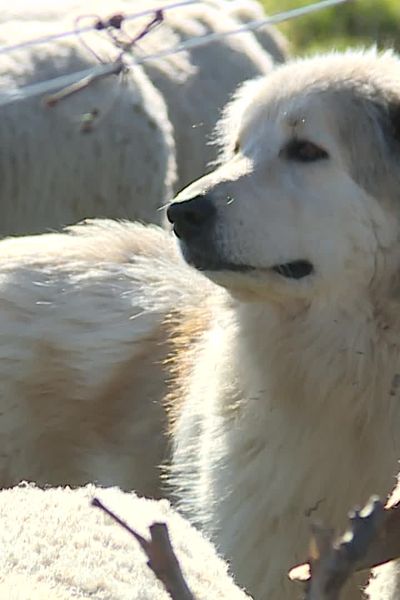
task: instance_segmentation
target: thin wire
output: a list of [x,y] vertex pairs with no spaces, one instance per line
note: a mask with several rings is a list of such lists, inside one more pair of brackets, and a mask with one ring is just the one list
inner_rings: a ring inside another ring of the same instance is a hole
[[[209,34],[192,38],[178,45],[156,53],[132,58],[130,62],[132,65],[145,63],[150,60],[157,60],[190,49],[200,47],[229,36],[255,30],[267,24],[274,24],[300,17],[307,14],[351,1],[352,0],[322,0],[322,1],[300,8],[279,13],[260,20],[252,21],[239,28],[223,32]],[[98,65],[84,70],[45,81],[0,93],[0,107],[21,100],[54,91],[59,88],[67,87],[83,79],[93,77],[97,79],[115,72],[116,62]],[[169,5],[169,8],[194,3],[193,0]],[[145,14],[153,14],[155,9],[145,12]]]
[[115,63],[97,65],[68,75],[61,76],[47,81],[37,83],[19,88],[17,88],[0,93],[0,107],[5,106],[14,102],[37,96],[43,94],[54,91],[59,88],[67,87],[83,79],[90,78],[97,78],[115,73]]
[[186,50],[200,47],[229,36],[256,30],[265,25],[270,24],[274,24],[300,17],[304,15],[351,1],[349,0],[322,0],[322,1],[303,7],[282,12],[259,20],[251,21],[239,28],[223,32],[209,34],[190,39],[176,46],[154,54],[150,54],[139,57],[135,57],[135,63],[138,64],[151,60],[160,59]]
[[[0,46],[0,54],[7,54],[14,51],[63,39],[96,30],[95,23],[87,26],[50,35],[31,39],[14,45]],[[162,12],[182,7],[189,5],[203,3],[205,0],[182,0],[162,7]],[[124,21],[128,21],[138,19],[153,14],[157,10],[157,6],[152,9],[150,8],[140,12],[124,15]]]

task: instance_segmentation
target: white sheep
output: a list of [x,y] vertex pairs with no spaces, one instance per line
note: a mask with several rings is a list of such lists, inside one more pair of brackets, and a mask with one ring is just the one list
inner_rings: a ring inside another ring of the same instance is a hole
[[98,489],[91,485],[80,489],[59,488],[43,490],[32,486],[24,485],[0,491],[0,598],[11,600],[66,600],[91,598],[121,600],[169,600],[169,595],[146,564],[147,558],[135,539],[126,531],[100,510],[89,505],[95,495],[144,537],[149,538],[148,529],[153,522],[166,522],[174,549],[186,581],[192,592],[195,600],[251,600],[232,581],[225,563],[217,555],[211,544],[172,509],[166,500],[156,502],[125,493],[116,488]]
[[[170,199],[176,175],[173,133],[162,96],[138,65],[122,78],[112,75],[49,108],[44,105],[39,96],[0,107],[0,174],[0,234],[36,232],[65,225],[86,217],[100,215],[160,222],[163,215],[157,210]],[[75,38],[67,38],[56,43],[24,48],[18,51],[0,56],[0,97],[14,88],[81,70],[96,64],[98,60]],[[21,42],[36,36],[54,33],[54,22],[41,21],[39,12],[36,21],[11,19],[0,25],[0,44]],[[89,43],[104,60],[109,54],[109,43],[98,35]],[[86,133],[91,114],[96,115],[90,132]],[[67,28],[66,22],[58,24],[58,31]]]
[[[177,188],[181,189],[195,179],[206,172],[217,157],[217,148],[212,142],[214,129],[222,110],[240,83],[248,79],[266,74],[271,70],[273,63],[271,56],[263,50],[251,32],[222,38],[209,45],[193,49],[182,55],[171,56],[167,59],[144,63],[144,69],[158,89],[162,91],[168,107],[168,113],[174,128],[177,154],[178,176]],[[240,28],[240,23],[229,12],[229,2],[195,4],[176,10],[166,11],[164,25],[145,38],[141,44],[142,52],[152,53],[196,36],[225,32]]]
[[[207,3],[217,8],[226,12],[229,16],[237,21],[239,25],[266,19],[268,15],[265,12],[262,4],[256,0],[207,0]],[[275,64],[282,63],[289,59],[290,55],[290,46],[288,41],[282,33],[278,29],[268,24],[251,30],[253,35],[262,47],[271,57]]]
[[[254,30],[253,33],[260,44],[271,56],[276,63],[281,63],[286,61],[289,57],[289,43],[283,34],[277,29],[269,25],[265,25]],[[267,16],[264,11],[262,5],[256,0],[212,0],[222,6],[227,6],[230,15],[243,23],[265,19]]]
[[[163,214],[156,210],[165,204],[176,191],[204,173],[208,165],[216,159],[217,151],[210,141],[221,110],[239,83],[246,79],[269,72],[272,65],[271,57],[261,47],[251,33],[226,38],[207,46],[145,63],[142,68],[135,66],[130,72],[123,86],[114,75],[51,108],[44,108],[37,98],[3,108],[1,136],[3,151],[0,163],[4,176],[0,192],[3,209],[0,233],[21,233],[41,231],[50,227],[58,227],[90,216],[110,216],[160,222]],[[112,12],[134,13],[130,0],[117,0],[111,5],[104,1],[93,1],[82,4],[76,0],[65,0],[56,4],[41,0],[29,9],[24,1],[17,1],[1,16],[4,21],[0,30],[0,43],[12,43],[71,27],[76,17],[88,13],[104,18]],[[0,86],[6,89],[80,69],[97,61],[79,39],[74,37],[44,46],[28,48],[0,57]],[[166,11],[164,23],[139,42],[135,54],[157,53],[191,37],[235,29],[240,24],[229,12],[229,2],[210,3]],[[96,33],[82,36],[86,43],[105,61],[119,54],[104,35]],[[100,111],[89,134],[82,134],[81,116],[89,114]],[[126,31],[133,36],[144,27],[151,17],[126,22]],[[174,144],[163,101],[148,79],[164,97],[174,132],[179,177],[175,177]],[[153,5],[147,2],[141,4],[141,9]],[[90,24],[93,20],[87,19],[79,24]]]
[[[33,481],[40,485],[83,485],[93,481],[105,486],[116,485],[125,490],[135,489],[140,495],[160,496],[158,466],[166,459],[167,443],[164,433],[166,419],[160,398],[165,396],[167,388],[167,362],[173,340],[166,340],[165,312],[173,293],[178,306],[186,292],[196,301],[196,274],[189,289],[185,286],[181,294],[181,279],[190,273],[177,251],[173,238],[159,228],[107,220],[97,220],[60,233],[11,238],[0,241],[0,440],[0,487],[9,487],[23,480]],[[164,289],[167,306],[150,310],[147,304],[152,289],[157,299],[161,278],[175,263],[177,268],[171,272],[171,289]],[[161,368],[154,374],[153,361]]]

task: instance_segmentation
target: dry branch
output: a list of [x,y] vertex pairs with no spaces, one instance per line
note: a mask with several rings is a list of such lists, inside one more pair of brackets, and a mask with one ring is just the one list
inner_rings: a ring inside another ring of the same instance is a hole
[[109,509],[98,499],[94,498],[92,501],[92,505],[101,509],[132,535],[138,542],[148,558],[148,565],[164,586],[172,600],[195,600],[185,580],[181,570],[179,562],[173,550],[170,539],[166,523],[155,523],[150,526],[150,540],[147,540],[133,529],[124,521]]
[[306,581],[306,600],[338,600],[342,589],[345,583],[354,572],[364,569],[368,569],[398,556],[396,548],[400,548],[400,544],[393,534],[393,520],[400,521],[400,513],[393,508],[384,511],[383,504],[376,498],[372,498],[365,508],[361,511],[355,511],[349,516],[350,522],[350,527],[347,533],[341,538],[335,541],[333,531],[320,526],[314,526],[309,563],[295,568],[290,571],[289,576],[292,580]]

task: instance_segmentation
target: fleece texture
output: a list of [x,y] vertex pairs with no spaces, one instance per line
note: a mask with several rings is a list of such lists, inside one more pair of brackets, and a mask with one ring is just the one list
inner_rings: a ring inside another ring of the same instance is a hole
[[0,491],[0,598],[10,600],[65,600],[69,599],[124,600],[168,600],[169,596],[147,565],[145,555],[133,537],[100,510],[91,506],[91,499],[96,496],[141,534],[149,538],[149,525],[155,522],[167,522],[173,546],[187,581],[196,600],[226,599],[233,600],[244,600],[248,597],[236,587],[228,573],[226,564],[218,557],[212,545],[171,508],[167,500],[157,501],[140,498],[132,493],[123,493],[117,488],[100,489],[92,485],[74,490],[67,488],[40,489],[30,484]]

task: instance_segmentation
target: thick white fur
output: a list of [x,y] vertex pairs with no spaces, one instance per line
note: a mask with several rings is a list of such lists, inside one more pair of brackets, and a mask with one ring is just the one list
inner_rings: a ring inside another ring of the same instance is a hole
[[[199,302],[196,279],[204,279],[185,265],[177,254],[171,237],[156,228],[105,221],[80,225],[66,233],[3,240],[0,244],[0,434],[1,440],[0,481],[3,488],[27,479],[43,484],[81,484],[96,481],[104,485],[118,485],[125,489],[135,489],[147,495],[158,495],[159,483],[157,467],[165,458],[164,413],[158,399],[165,394],[165,375],[161,368],[155,372],[153,362],[161,366],[169,353],[163,319],[173,304]],[[188,288],[181,289],[181,280],[188,281],[188,273],[192,282]]]
[[149,538],[149,526],[155,522],[167,522],[174,549],[186,580],[196,600],[209,600],[214,597],[223,600],[246,600],[247,596],[234,585],[224,562],[219,558],[211,545],[181,517],[174,512],[166,500],[157,502],[124,493],[116,488],[102,489],[91,486],[75,490],[64,488],[41,490],[30,485],[0,491],[0,550],[1,556],[0,597],[9,600],[68,600],[76,599],[119,600],[166,600],[170,597],[146,564],[147,559],[135,539],[101,511],[90,506],[91,499],[96,496],[144,537]]
[[[211,143],[211,135],[222,109],[240,82],[270,71],[272,63],[269,53],[264,52],[251,33],[224,39],[209,46],[167,57],[144,65],[144,70],[167,104],[169,118],[174,130],[178,171],[177,179],[173,173],[173,148],[164,110],[159,100],[152,100],[150,84],[142,82],[143,74],[136,66],[132,72],[130,89],[123,90],[114,78],[106,80],[101,87],[66,100],[56,109],[44,111],[35,99],[28,103],[29,111],[23,131],[16,123],[6,140],[12,157],[19,149],[21,135],[33,140],[40,136],[44,143],[54,135],[64,139],[69,129],[68,143],[54,140],[44,145],[52,152],[55,145],[61,146],[66,160],[57,159],[57,185],[50,180],[43,188],[44,199],[36,199],[37,203],[46,202],[46,212],[59,205],[69,207],[77,194],[70,185],[82,188],[79,210],[49,225],[68,224],[84,217],[105,216],[137,218],[160,223],[161,214],[155,209],[166,202],[172,184],[178,190],[205,173],[207,165],[216,158],[217,150]],[[111,6],[106,0],[92,0],[84,5],[77,0],[63,0],[57,3],[41,0],[28,10],[25,2],[17,2],[4,13],[3,41],[29,38],[53,29],[72,28],[76,15],[93,14],[105,17],[119,10],[129,14],[153,5],[163,5],[146,0],[138,7],[129,0],[118,0]],[[153,54],[178,44],[189,37],[238,28],[239,22],[228,14],[228,3],[224,2],[216,6],[206,4],[184,7],[166,12],[163,24],[143,39],[135,49],[138,54]],[[92,60],[78,40],[73,38],[63,44],[48,45],[45,51],[49,61],[53,54],[56,62],[54,67],[36,61],[35,57],[43,56],[43,47],[15,53],[3,61],[5,71],[20,71],[14,61],[23,61],[34,65],[26,68],[24,78],[44,79],[72,68],[72,54],[77,53],[82,62]],[[76,117],[83,112],[88,112],[95,105],[109,114],[90,136],[77,133]],[[40,197],[41,162],[53,164],[53,156],[37,157],[31,150],[37,164],[30,165],[28,174],[35,178],[33,182],[19,183],[20,197],[32,196],[32,188]],[[99,33],[82,37],[104,60],[118,53]],[[133,37],[146,25],[151,17],[126,22],[125,29]],[[27,104],[9,108],[7,113],[15,122],[27,108]],[[100,195],[106,208],[111,202],[110,210],[105,211],[101,204],[92,206],[91,195],[96,199]],[[132,94],[136,112],[132,117],[128,94]],[[13,186],[15,168],[10,165],[8,179]],[[147,132],[149,117],[157,125],[154,131]],[[68,153],[72,154],[75,146],[76,159],[66,165]],[[15,36],[21,20],[26,20],[22,32]],[[7,76],[5,85],[12,86],[13,76]],[[169,151],[169,165],[165,164],[165,150]],[[103,154],[92,156],[98,146]],[[113,105],[113,98],[122,94],[121,98]],[[140,98],[142,86],[147,96]],[[73,167],[81,174],[73,177]],[[19,74],[18,84],[26,83]],[[56,203],[54,194],[63,197]],[[122,115],[120,106],[125,98]],[[67,186],[70,177],[75,181]],[[34,214],[31,222],[40,217]],[[123,122],[130,122],[130,130]],[[84,19],[81,24],[92,23]],[[18,22],[10,25],[10,19]]]
[[[157,436],[157,451],[147,442],[164,421],[162,410],[150,412],[165,393],[165,370],[171,364],[173,394],[177,397],[173,430],[174,457],[170,480],[181,497],[181,507],[212,536],[229,561],[236,576],[257,598],[297,598],[297,590],[286,580],[287,569],[307,555],[310,518],[320,517],[338,529],[345,524],[347,510],[375,493],[385,496],[391,489],[400,456],[398,394],[400,309],[399,284],[399,149],[394,118],[400,101],[400,64],[397,56],[372,52],[318,57],[278,68],[273,74],[245,86],[227,112],[221,128],[223,147],[220,168],[184,191],[181,200],[205,192],[216,207],[216,222],[191,241],[181,240],[183,252],[189,261],[201,259],[207,279],[183,263],[169,237],[155,228],[105,222],[80,227],[67,234],[3,241],[0,246],[0,371],[4,480],[13,482],[25,477],[50,482],[91,479],[144,489],[150,483],[141,479],[166,450]],[[330,158],[303,164],[288,157],[287,144],[296,137],[324,147]],[[303,280],[285,279],[271,267],[302,258],[314,264],[314,273]],[[179,340],[167,364],[161,364],[173,349],[169,345],[176,322]],[[51,461],[59,451],[65,469],[57,471]],[[234,266],[249,266],[252,270],[240,273]],[[148,468],[140,468],[142,457],[149,459]],[[154,467],[151,486],[158,491]]]
[[374,574],[369,583],[366,592],[366,596],[371,600],[397,600],[400,596],[400,566],[399,561],[394,561],[374,570]]
[[[285,65],[264,79],[246,85],[226,115],[222,129],[223,151],[220,168],[182,192],[181,201],[205,193],[218,211],[212,228],[182,242],[184,255],[195,264],[200,262],[207,275],[233,295],[233,306],[213,309],[211,325],[194,351],[192,370],[186,380],[186,396],[175,430],[173,481],[182,488],[182,507],[216,539],[220,550],[230,559],[234,573],[257,599],[296,597],[285,575],[289,567],[305,557],[309,532],[309,514],[338,528],[343,527],[348,509],[365,501],[371,493],[388,494],[398,467],[400,419],[398,377],[400,370],[400,297],[398,292],[400,259],[399,148],[389,116],[400,104],[400,61],[390,53],[379,56],[372,52],[318,57]],[[289,159],[285,150],[290,139],[309,140],[328,151],[330,158],[308,164]],[[301,280],[285,279],[270,269],[297,259],[308,259],[314,266],[314,274]],[[242,273],[232,267],[248,265],[252,270]]]

